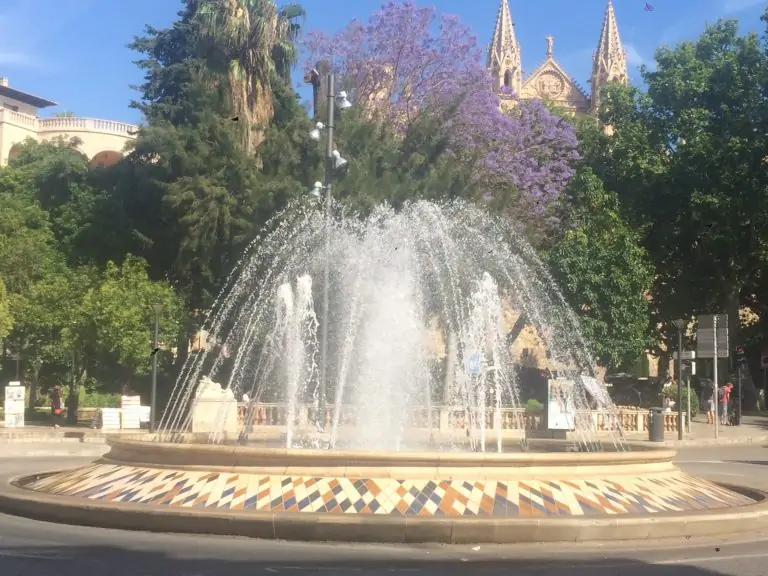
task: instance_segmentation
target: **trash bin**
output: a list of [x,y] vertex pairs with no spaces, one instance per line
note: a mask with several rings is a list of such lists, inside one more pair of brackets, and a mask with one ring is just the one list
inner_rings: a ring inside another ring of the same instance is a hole
[[649,422],[648,427],[649,437],[649,441],[654,442],[664,442],[664,417],[663,408],[651,408],[649,412]]

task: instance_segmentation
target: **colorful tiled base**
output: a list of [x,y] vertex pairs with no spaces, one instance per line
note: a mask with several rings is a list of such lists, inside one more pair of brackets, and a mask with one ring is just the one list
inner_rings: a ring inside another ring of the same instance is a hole
[[446,481],[310,477],[180,471],[101,464],[94,464],[84,468],[58,473],[33,482],[26,488],[56,495],[84,498],[97,501],[193,508],[263,512],[353,514],[381,514],[431,516],[480,516],[515,517],[641,514],[721,509],[753,504],[753,500],[704,480],[679,473],[636,478],[623,476],[598,479],[478,482],[458,480]]

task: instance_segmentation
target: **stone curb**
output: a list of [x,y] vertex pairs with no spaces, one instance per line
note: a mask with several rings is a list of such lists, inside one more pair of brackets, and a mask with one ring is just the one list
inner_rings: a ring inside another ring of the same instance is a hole
[[[656,442],[642,441],[642,444],[660,447],[668,447],[672,448],[683,447],[698,447],[711,446],[734,445],[743,445],[764,444],[768,443],[768,435],[752,436],[721,438],[701,438],[678,440],[666,440],[663,442]],[[638,441],[629,439],[627,440],[638,442]]]
[[[193,510],[162,506],[98,502],[81,498],[43,494],[21,488],[17,484],[55,472],[51,471],[30,476],[0,478],[0,511],[37,520],[102,528],[153,532],[202,534],[302,541],[323,541],[414,544],[419,543],[473,544],[482,543],[504,544],[634,540],[726,535],[768,528],[768,500],[739,509],[685,513],[570,518],[436,518],[318,514],[310,513],[251,513],[232,511],[225,513],[201,509]],[[727,487],[762,497],[760,492],[728,485]]]
[[[125,432],[106,432],[90,430],[76,431],[59,431],[43,429],[34,430],[28,429],[10,431],[0,427],[0,445],[47,442],[106,444],[109,438],[114,437],[118,438],[129,435]],[[680,441],[676,439],[671,439],[660,442],[649,442],[646,436],[640,437],[627,436],[627,441],[634,443],[660,448],[665,447],[675,448],[680,447],[768,444],[768,434],[758,436],[745,436],[713,438],[690,438]]]
[[95,458],[103,456],[108,450],[106,444],[89,442],[84,443],[76,442],[27,442],[23,443],[8,443],[4,444],[0,443],[0,462],[5,458],[40,458],[45,457],[49,458],[70,457],[86,457]]

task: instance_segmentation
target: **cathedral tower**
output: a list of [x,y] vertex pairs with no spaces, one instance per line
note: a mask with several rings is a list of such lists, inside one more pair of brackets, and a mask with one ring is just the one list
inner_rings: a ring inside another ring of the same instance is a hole
[[[581,114],[593,113],[597,110],[600,90],[612,81],[626,85],[629,80],[626,52],[621,42],[612,0],[608,0],[597,48],[592,58],[591,94],[587,93],[564,69],[555,59],[553,53],[554,38],[547,35],[545,60],[524,79],[522,74],[521,53],[510,11],[508,0],[501,0],[497,15],[492,40],[488,50],[487,69],[494,83],[494,89],[498,94],[506,86],[522,99],[543,99],[559,107]],[[515,99],[501,96],[502,109],[514,105]]]
[[507,87],[520,96],[522,89],[522,70],[520,48],[516,37],[508,0],[501,0],[496,20],[494,32],[488,52],[487,67],[494,81],[494,87],[497,92],[503,87]]
[[608,0],[598,45],[597,49],[593,56],[593,63],[591,79],[592,105],[592,111],[596,110],[599,104],[599,91],[610,82],[617,82],[624,85],[628,84],[629,78],[627,64],[626,52],[621,42],[612,0]]

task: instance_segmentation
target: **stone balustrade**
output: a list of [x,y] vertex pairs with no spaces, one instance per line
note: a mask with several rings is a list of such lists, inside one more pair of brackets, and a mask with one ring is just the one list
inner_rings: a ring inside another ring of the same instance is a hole
[[49,132],[93,132],[106,133],[130,137],[134,136],[138,131],[138,127],[130,124],[115,121],[89,118],[69,117],[54,117],[45,119],[38,119],[38,131],[42,133]]
[[0,123],[7,123],[31,130],[38,133],[57,132],[94,132],[112,134],[128,137],[134,137],[139,130],[138,126],[116,121],[100,119],[63,116],[43,119],[35,116],[18,112],[5,108],[0,108]]
[[[593,428],[602,432],[614,431],[620,426],[625,433],[648,433],[649,410],[632,407],[619,407],[614,411],[578,411],[574,417],[580,427],[589,427],[587,420],[591,419]],[[442,430],[467,429],[469,417],[466,410],[442,407],[437,406],[430,409],[422,408],[412,409],[410,423],[416,428],[433,428]],[[287,405],[259,403],[249,406],[239,405],[239,420],[242,426],[248,418],[252,427],[265,426],[285,426],[288,418]],[[498,413],[502,430],[537,430],[541,425],[542,415],[531,413],[522,408],[504,407]],[[312,405],[302,405],[297,408],[296,425],[306,425],[318,421],[317,408]],[[355,408],[351,406],[343,406],[340,415],[340,425],[353,424],[355,419]],[[668,432],[677,432],[677,412],[664,413],[664,429]],[[487,408],[485,415],[485,426],[489,429],[494,429],[497,412],[494,408]],[[479,410],[471,416],[479,423],[482,414]],[[326,426],[330,425],[331,413],[330,409],[326,416]],[[684,427],[688,416],[684,414]]]

